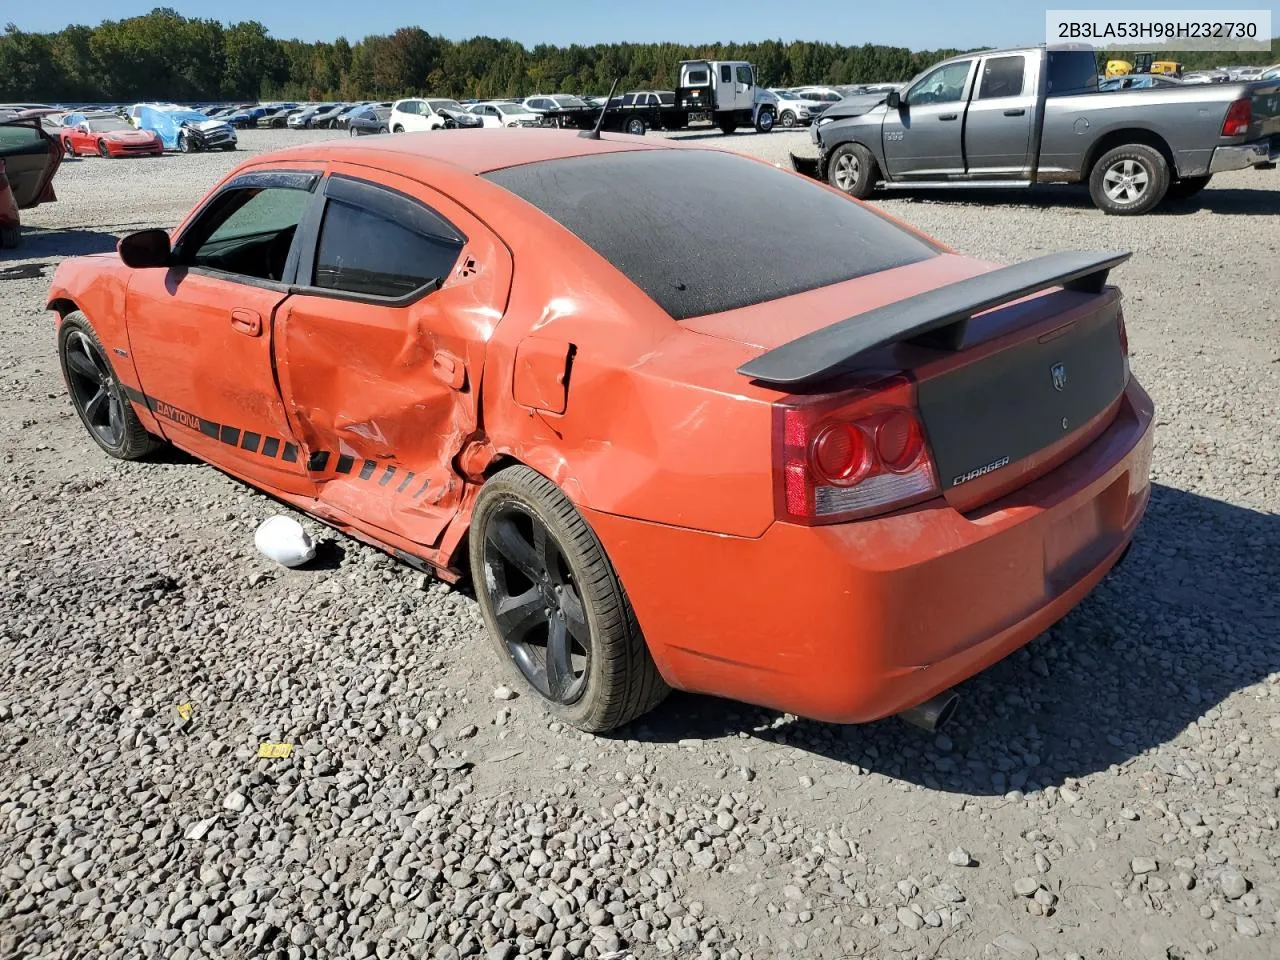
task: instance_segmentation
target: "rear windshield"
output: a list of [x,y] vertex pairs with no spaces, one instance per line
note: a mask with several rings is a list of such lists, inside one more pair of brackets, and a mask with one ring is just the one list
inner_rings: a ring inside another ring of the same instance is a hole
[[1050,50],[1048,54],[1047,73],[1047,96],[1063,96],[1098,91],[1098,69],[1095,54],[1090,50]]
[[[928,259],[939,250],[858,203],[803,178],[734,154],[690,149],[655,149],[545,161],[492,171],[486,177],[534,205],[583,240],[678,321],[755,304]],[[619,184],[626,184],[625,199],[619,192]]]

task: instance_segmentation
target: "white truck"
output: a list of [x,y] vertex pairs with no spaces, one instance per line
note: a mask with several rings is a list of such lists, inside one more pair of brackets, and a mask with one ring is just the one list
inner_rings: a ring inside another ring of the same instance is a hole
[[771,131],[777,118],[777,97],[759,87],[754,66],[744,61],[690,60],[679,63],[678,84],[675,91],[675,109],[687,115],[686,122],[709,120],[725,134],[733,133],[738,127],[752,127],[759,132],[766,133]]

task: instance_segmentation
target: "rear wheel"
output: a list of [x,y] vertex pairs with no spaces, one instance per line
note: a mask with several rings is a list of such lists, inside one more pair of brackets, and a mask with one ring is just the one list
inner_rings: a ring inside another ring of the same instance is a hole
[[828,180],[831,185],[859,199],[864,199],[870,195],[874,188],[875,183],[876,163],[869,150],[859,143],[849,143],[838,147],[831,156],[828,162]]
[[138,459],[155,449],[161,443],[145,430],[124,394],[107,359],[107,355],[84,315],[74,310],[64,318],[59,330],[59,354],[62,373],[75,409],[95,443],[112,457],[128,460]]
[[644,119],[640,117],[632,117],[627,120],[626,127],[626,133],[633,135],[640,136],[645,135],[647,128]]
[[1211,175],[1194,177],[1187,177],[1176,180],[1170,185],[1165,195],[1167,200],[1185,200],[1197,194],[1207,186],[1211,179]]
[[392,132],[399,134],[404,133],[404,129],[402,125],[397,124],[393,127]]
[[1089,182],[1091,197],[1098,208],[1111,215],[1139,215],[1150,211],[1163,199],[1169,187],[1169,167],[1163,156],[1155,149],[1144,144],[1128,144],[1113,149],[1104,154],[1094,165]]
[[359,135],[359,130],[354,126],[348,127],[348,132],[350,137],[355,137]]
[[74,148],[70,139],[65,137],[62,142],[65,155],[72,157],[76,156]]
[[786,128],[790,128],[796,126],[796,116],[793,111],[785,110],[780,115],[779,120],[782,126]]
[[484,484],[476,503],[470,534],[470,562],[476,594],[487,629],[501,656],[518,679],[539,698],[551,713],[583,730],[602,732],[632,721],[663,700],[668,690],[651,658],[628,599],[597,537],[564,494],[549,480],[527,467],[515,466],[499,472]]
[[722,134],[727,135],[733,134],[737,127],[737,123],[732,120],[722,120],[718,122],[718,126]]

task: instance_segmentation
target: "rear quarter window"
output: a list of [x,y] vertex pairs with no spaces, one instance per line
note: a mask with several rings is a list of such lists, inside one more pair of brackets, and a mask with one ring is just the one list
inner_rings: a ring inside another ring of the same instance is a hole
[[1098,91],[1098,66],[1095,54],[1089,50],[1049,50],[1047,56],[1047,96],[1063,96]]
[[[584,241],[677,321],[764,302],[927,259],[939,253],[936,247],[853,200],[808,180],[741,156],[709,150],[656,149],[545,161],[490,172],[484,176],[532,204]],[[619,202],[618,183],[627,183],[626,202]]]

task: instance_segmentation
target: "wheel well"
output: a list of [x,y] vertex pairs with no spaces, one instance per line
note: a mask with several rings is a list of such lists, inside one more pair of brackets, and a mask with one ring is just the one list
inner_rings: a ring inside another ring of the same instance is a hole
[[69,313],[78,309],[77,305],[69,299],[65,298],[56,298],[49,302],[47,309],[58,312],[60,318],[65,318]]
[[1088,180],[1091,176],[1095,165],[1100,157],[1111,149],[1130,144],[1143,144],[1156,149],[1164,158],[1168,165],[1171,178],[1176,178],[1177,170],[1172,151],[1167,143],[1158,133],[1142,128],[1131,128],[1110,132],[1102,137],[1091,147],[1082,171],[1083,179]]

